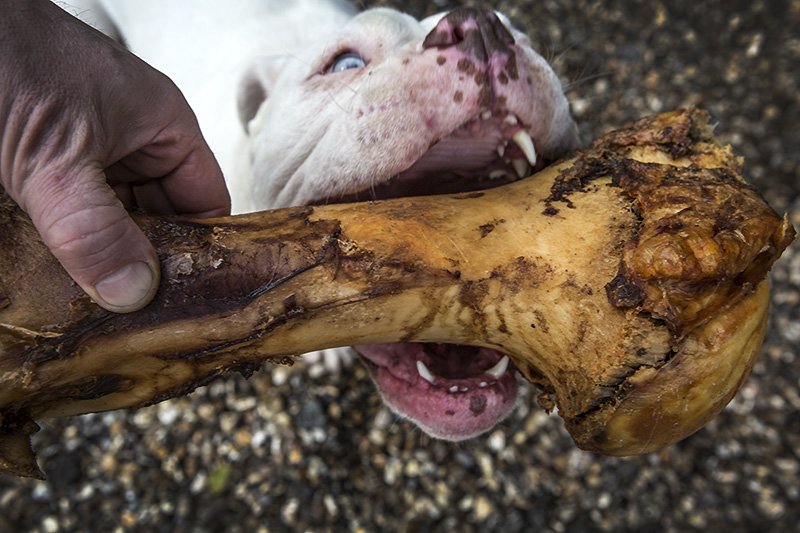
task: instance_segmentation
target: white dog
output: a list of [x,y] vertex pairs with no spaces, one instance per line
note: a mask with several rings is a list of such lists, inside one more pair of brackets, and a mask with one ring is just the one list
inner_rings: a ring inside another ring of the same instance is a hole
[[[559,81],[545,60],[532,49],[529,40],[500,15],[487,10],[461,9],[420,21],[390,9],[372,9],[359,14],[349,4],[333,0],[241,0],[225,3],[214,0],[99,0],[74,2],[64,7],[104,32],[124,42],[136,54],[174,79],[197,114],[202,130],[227,177],[236,212],[278,207],[475,190],[504,183],[528,175],[577,145],[576,129]],[[490,429],[510,412],[516,401],[516,377],[507,357],[492,350],[447,345],[393,344],[358,347],[386,403],[432,435],[453,440],[469,438]]]

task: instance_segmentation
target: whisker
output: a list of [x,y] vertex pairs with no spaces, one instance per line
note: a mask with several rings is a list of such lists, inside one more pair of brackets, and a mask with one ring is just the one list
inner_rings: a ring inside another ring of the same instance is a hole
[[613,73],[610,71],[606,71],[591,75],[581,76],[575,79],[564,85],[563,89],[565,93],[571,92],[572,91],[588,82],[603,78],[609,77]]
[[548,63],[554,66],[557,65],[563,61],[565,56],[570,52],[576,48],[576,45],[572,44],[567,46],[555,55],[555,50],[552,51],[550,56],[548,60]]

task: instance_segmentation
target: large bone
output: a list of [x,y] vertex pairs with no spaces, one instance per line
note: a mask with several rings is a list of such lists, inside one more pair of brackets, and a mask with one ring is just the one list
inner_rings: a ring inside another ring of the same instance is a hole
[[80,291],[49,254],[26,216],[4,195],[0,203],[0,468],[21,475],[40,476],[29,441],[36,419],[142,406],[187,393],[226,372],[238,371],[247,376],[267,361],[289,361],[297,354],[334,346],[414,340],[487,346],[508,354],[524,377],[542,387],[547,402],[553,400],[578,446],[618,456],[653,451],[691,434],[712,417],[732,398],[753,364],[764,334],[768,305],[767,270],[794,237],[794,229],[740,179],[741,160],[714,142],[704,113],[690,109],[647,119],[597,140],[589,149],[515,184],[481,192],[344,205],[287,209],[204,221],[137,215],[137,221],[155,244],[162,262],[163,280],[155,301],[137,314],[118,315],[102,310]]

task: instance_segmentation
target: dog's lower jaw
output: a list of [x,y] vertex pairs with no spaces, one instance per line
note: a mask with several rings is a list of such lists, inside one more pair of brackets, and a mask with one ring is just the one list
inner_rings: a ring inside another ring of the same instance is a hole
[[491,349],[444,344],[418,343],[395,343],[360,346],[356,347],[385,403],[398,415],[413,422],[432,437],[453,441],[459,441],[475,437],[491,429],[508,416],[515,406],[518,394],[517,373],[506,356]]

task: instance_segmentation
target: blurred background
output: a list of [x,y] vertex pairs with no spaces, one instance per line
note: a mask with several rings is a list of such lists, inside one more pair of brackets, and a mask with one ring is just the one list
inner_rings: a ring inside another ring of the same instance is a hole
[[[556,415],[547,415],[536,406],[534,390],[527,386],[519,409],[495,431],[471,442],[456,444],[433,441],[383,408],[364,370],[357,364],[337,377],[312,373],[301,365],[256,373],[249,381],[235,375],[185,397],[134,412],[119,412],[48,422],[33,440],[48,481],[21,480],[0,474],[0,531],[275,531],[290,530],[627,531],[798,531],[800,516],[800,245],[792,246],[773,270],[773,316],[765,345],[751,377],[723,413],[695,435],[659,453],[628,459],[602,457],[577,450]],[[536,0],[495,2],[532,40],[561,76],[585,141],[643,115],[693,104],[711,111],[719,136],[747,158],[747,176],[777,210],[788,212],[795,226],[800,226],[800,91],[800,1],[673,0],[669,2]],[[360,1],[361,6],[393,6],[419,17],[474,2]]]

